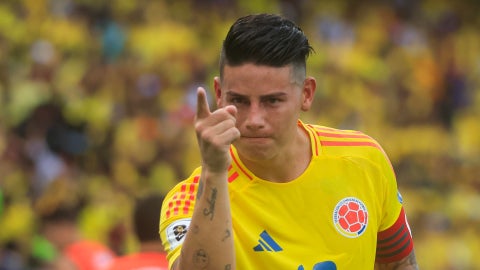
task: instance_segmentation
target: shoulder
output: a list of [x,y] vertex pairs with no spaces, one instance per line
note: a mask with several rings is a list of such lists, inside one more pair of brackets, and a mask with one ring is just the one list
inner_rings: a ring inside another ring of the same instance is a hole
[[193,211],[193,207],[195,203],[196,195],[198,189],[201,171],[201,167],[195,169],[190,176],[177,184],[167,193],[163,202],[161,210],[161,221],[171,218],[178,218],[186,215],[190,215]]
[[373,138],[364,132],[356,130],[349,130],[339,129],[317,125],[308,124],[307,127],[313,135],[318,145],[319,151],[320,153],[328,155],[349,156],[354,156],[368,158],[380,157],[382,159],[386,157],[385,153],[381,145]]
[[315,132],[315,135],[323,142],[360,142],[360,141],[377,143],[373,138],[361,131],[356,130],[340,129],[329,127],[318,125],[307,124],[306,126]]
[[169,200],[173,197],[179,193],[186,193],[184,192],[190,193],[195,191],[192,189],[196,189],[199,183],[200,176],[201,174],[201,167],[198,167],[185,179],[177,183],[167,194],[165,198],[165,202]]
[[89,252],[87,253],[101,252],[105,252],[113,255],[113,251],[104,244],[96,241],[88,240],[81,240],[76,242],[75,242],[66,247],[65,251],[68,253]]
[[106,269],[107,270],[119,270],[128,269],[124,266],[129,264],[131,259],[130,260],[130,255],[123,255],[125,256],[116,257]]
[[168,262],[166,258],[166,254],[162,252],[139,252],[125,255],[115,258],[108,268],[105,270],[120,270],[143,269],[160,270],[168,268]]
[[88,240],[81,240],[66,247],[64,251],[64,256],[68,257],[75,265],[89,267],[94,267],[92,266],[103,268],[111,263],[115,256],[114,252],[106,245],[102,243],[94,241]]

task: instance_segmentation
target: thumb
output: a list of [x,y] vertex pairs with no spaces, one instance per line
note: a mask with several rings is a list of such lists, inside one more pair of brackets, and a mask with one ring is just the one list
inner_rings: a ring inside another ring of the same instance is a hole
[[205,89],[202,87],[198,87],[197,90],[197,110],[196,117],[197,119],[201,119],[206,117],[210,115],[210,111],[207,99],[207,97]]

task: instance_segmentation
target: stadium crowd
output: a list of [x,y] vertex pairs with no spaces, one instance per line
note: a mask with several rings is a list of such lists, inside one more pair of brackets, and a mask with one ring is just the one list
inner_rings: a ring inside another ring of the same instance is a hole
[[414,237],[417,259],[421,269],[480,269],[480,164],[480,6],[474,1],[422,0],[390,1],[224,0],[141,1],[105,0],[5,0],[0,2],[0,192],[0,269],[39,269],[55,257],[56,251],[40,233],[42,212],[73,198],[80,197],[86,201],[78,223],[85,237],[106,243],[118,254],[125,254],[137,248],[128,220],[135,198],[153,191],[162,195],[197,165],[199,159],[192,124],[196,103],[195,88],[201,85],[209,89],[216,71],[221,40],[233,20],[239,15],[261,12],[282,13],[298,22],[311,39],[315,53],[309,60],[308,73],[317,78],[318,87],[313,110],[302,116],[308,121],[332,127],[361,130],[375,138],[383,145],[395,168]]

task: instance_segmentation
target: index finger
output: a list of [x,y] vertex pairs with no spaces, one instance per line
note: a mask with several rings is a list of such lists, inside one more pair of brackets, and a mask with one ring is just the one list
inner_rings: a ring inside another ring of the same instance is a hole
[[210,111],[208,103],[205,89],[202,87],[198,87],[197,90],[197,110],[196,117],[197,119],[201,119],[206,117],[210,115]]

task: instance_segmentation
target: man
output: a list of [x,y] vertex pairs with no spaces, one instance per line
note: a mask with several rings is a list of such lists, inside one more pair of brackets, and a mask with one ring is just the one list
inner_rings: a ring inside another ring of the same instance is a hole
[[40,218],[41,232],[44,236],[53,246],[58,252],[58,256],[48,265],[48,269],[61,270],[99,270],[103,269],[109,265],[116,255],[107,245],[98,241],[85,238],[78,226],[78,218],[83,208],[84,203],[75,192],[77,186],[67,182],[66,178],[52,182],[45,192],[38,200],[35,205],[35,209]]
[[294,270],[351,269],[417,269],[412,240],[398,191],[394,173],[388,159],[376,141],[364,134],[356,131],[346,131],[304,123],[299,120],[301,112],[310,110],[316,86],[315,78],[306,77],[306,60],[312,50],[302,30],[290,21],[276,15],[260,14],[240,18],[231,27],[224,41],[220,61],[220,76],[213,79],[218,110],[210,111],[204,89],[198,88],[198,104],[195,126],[203,165],[194,171],[191,176],[171,190],[164,200],[160,223],[160,234],[168,254],[170,269],[181,270],[190,269],[290,269]]
[[137,200],[133,213],[133,227],[135,235],[139,242],[139,248],[138,252],[129,254],[116,258],[107,270],[168,270],[168,263],[166,259],[166,255],[160,239],[158,237],[158,226],[159,214],[163,199],[163,196],[153,194]]

